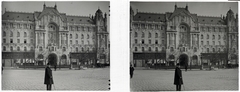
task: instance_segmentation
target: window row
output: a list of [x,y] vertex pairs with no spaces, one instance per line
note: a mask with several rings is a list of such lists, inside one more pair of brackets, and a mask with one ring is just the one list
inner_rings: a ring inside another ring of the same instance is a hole
[[212,32],[218,32],[216,31],[221,32],[227,32],[227,28],[215,27],[201,27],[201,31],[204,31],[202,32],[207,31],[205,32],[209,31],[208,32],[214,31]]
[[133,24],[134,28],[138,28],[147,29],[156,29],[165,30],[165,26],[156,24],[140,24],[137,23]]
[[86,27],[80,26],[82,27],[78,26],[69,26],[71,32],[72,31],[91,31],[95,28],[91,27]]
[[[211,45],[222,45],[220,40],[219,42],[218,40],[218,44],[214,43],[216,42],[214,41],[213,40]],[[207,44],[204,44],[204,41],[201,41],[201,45],[209,45],[210,45],[208,40],[206,43]]]
[[[207,39],[211,38],[210,37],[207,33],[206,38]],[[221,38],[221,35],[218,35],[218,40],[222,39]],[[215,35],[212,35],[212,39],[214,40],[215,39]],[[202,33],[201,38],[202,39],[204,39],[204,35]],[[223,37],[224,41],[226,38],[224,35]]]
[[[14,49],[12,45],[10,48],[10,51],[14,51]],[[3,51],[7,51],[6,48],[6,46],[3,46]],[[21,51],[20,47],[18,45],[17,50],[17,51]],[[34,51],[34,49],[35,48],[31,47],[30,51]],[[23,51],[27,51],[27,46],[26,48],[25,46]]]
[[[9,33],[9,37],[13,37],[14,36],[14,32],[10,31]],[[7,36],[6,30],[5,32],[4,30],[2,36],[5,37]],[[26,37],[28,36],[28,33],[26,32],[24,32],[23,36]],[[17,32],[17,37],[20,37],[21,35],[21,33],[19,32]],[[31,36],[32,38],[34,34],[32,33],[34,32],[31,32]]]
[[[81,42],[81,43],[77,40],[75,40],[75,44],[85,44],[83,39]],[[70,44],[73,44],[73,42],[74,41],[70,40]],[[89,45],[90,43],[88,40],[86,44]]]
[[[145,40],[143,39],[139,42],[142,44],[146,44],[147,44],[147,43],[145,43]],[[152,40],[149,39],[148,42],[148,44],[150,44],[152,44]],[[135,44],[138,44],[138,39],[135,39],[135,42],[134,40]],[[158,40],[155,40],[155,44],[159,44]],[[162,44],[166,43],[164,41],[164,40],[162,40]]]
[[[145,51],[146,50],[145,47],[142,47],[141,51]],[[159,51],[158,47],[155,47],[155,50],[156,52]],[[148,51],[152,51],[152,48],[150,47],[148,47]],[[138,47],[135,47],[134,51],[138,51]],[[165,51],[165,49],[166,48],[162,47],[161,51]]]
[[[148,34],[148,38],[151,38],[152,37],[152,33],[149,32]],[[145,37],[145,33],[143,32],[142,31],[141,37],[144,38]],[[134,37],[138,37],[138,33],[136,31],[134,34]],[[157,33],[155,33],[155,38],[158,38],[160,35]],[[164,37],[165,35],[163,32],[161,37]]]
[[[78,39],[78,34],[75,34],[75,39]],[[84,39],[84,34],[81,34],[81,39]],[[88,33],[86,37],[87,37],[88,40],[90,37],[90,35]],[[72,33],[71,35],[70,33],[70,39],[74,38],[73,37]],[[93,38],[94,38],[94,37],[93,36]]]
[[30,29],[34,29],[34,25],[32,24],[27,24],[13,23],[3,23],[3,27],[17,28]]
[[[218,50],[214,50],[216,49],[214,48],[213,47],[211,51],[212,53],[219,52],[223,51],[226,52],[226,48],[225,47],[222,51],[220,47],[219,49],[218,47]],[[206,50],[207,53],[210,53],[210,49],[208,47]],[[202,50],[204,53],[203,47]]]
[[[16,43],[16,42],[13,42],[13,39],[10,39],[9,43]],[[4,38],[2,43],[7,43],[6,38],[5,40]],[[21,43],[20,39],[17,39],[17,42],[18,43]],[[25,40],[24,38],[24,42],[23,43],[28,43],[26,38]],[[34,43],[33,38],[32,40],[31,38],[30,43]]]

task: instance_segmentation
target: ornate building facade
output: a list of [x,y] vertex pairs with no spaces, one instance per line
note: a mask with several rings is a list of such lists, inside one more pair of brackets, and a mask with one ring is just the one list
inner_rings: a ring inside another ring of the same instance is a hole
[[238,64],[238,14],[235,15],[232,10],[227,11],[226,16],[217,17],[209,16],[200,16],[196,14],[192,14],[188,9],[188,6],[184,7],[178,7],[175,4],[173,12],[167,12],[163,14],[158,13],[154,13],[138,12],[135,15],[131,6],[130,11],[130,44],[131,56],[130,62],[136,67],[142,67],[155,65],[162,66],[173,66],[179,63],[183,66],[187,66],[189,65],[194,66],[207,65],[219,65],[223,66],[229,64]]
[[53,7],[47,7],[44,3],[42,12],[35,11],[34,13],[16,12],[6,11],[2,16],[2,44],[3,64],[4,66],[27,65],[44,65],[47,63],[46,59],[47,57],[52,65],[68,65],[72,64],[91,65],[95,65],[98,63],[109,63],[110,48],[109,37],[109,33],[107,30],[108,25],[107,24],[107,14],[102,12],[99,8],[96,12],[94,16],[76,16],[66,15],[66,13],[60,13],[57,8],[57,4]]

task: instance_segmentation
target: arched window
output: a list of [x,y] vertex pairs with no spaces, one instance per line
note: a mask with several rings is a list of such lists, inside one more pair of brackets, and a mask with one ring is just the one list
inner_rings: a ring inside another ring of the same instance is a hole
[[151,51],[151,47],[150,46],[148,50]]
[[10,37],[13,37],[13,33],[14,32],[10,31]]
[[142,44],[144,44],[144,39],[142,39]]
[[83,53],[84,49],[82,46],[82,51]]
[[17,51],[20,51],[20,47],[17,47]]
[[24,47],[24,51],[27,51],[27,49],[28,48]]
[[221,36],[219,34],[218,37],[219,41],[221,38]]
[[158,38],[158,33],[155,33],[155,38]]
[[78,39],[78,35],[77,33],[75,38]]
[[165,49],[166,48],[162,47],[162,51],[165,51]]
[[173,52],[174,50],[173,46],[172,48],[171,46],[170,51]]
[[158,51],[158,47],[155,47],[155,51],[157,52]]
[[144,47],[142,47],[142,51],[144,51]]
[[76,52],[78,52],[78,47],[76,47]]
[[162,38],[164,38],[164,33],[162,33]]
[[66,47],[63,47],[63,51],[66,51]]
[[34,49],[35,48],[31,47],[31,51],[34,51]]
[[215,35],[213,35],[213,39],[215,39]]
[[222,49],[218,48],[218,52],[221,52],[221,50]]
[[10,50],[11,51],[13,51],[13,47],[11,45]]
[[89,48],[87,48],[87,52],[89,52]]
[[6,35],[6,32],[4,30],[3,32],[3,37],[7,36]]
[[20,37],[20,32],[17,32],[17,37]]
[[82,33],[82,38],[80,39],[84,39],[84,35]]
[[209,35],[207,35],[207,39],[209,39]]
[[197,48],[195,46],[194,51],[195,52],[197,52]]
[[137,37],[138,35],[137,31],[136,33],[135,31],[134,37]]
[[149,36],[147,37],[151,38],[151,33],[149,31]]
[[70,34],[70,39],[72,39],[72,34]]
[[25,31],[24,33],[24,37],[27,37],[27,33]]
[[3,47],[3,51],[6,51],[6,47],[4,45]]
[[142,33],[142,37],[143,39],[145,35],[143,31]]
[[87,39],[89,39],[89,34],[87,34]]
[[135,47],[135,51],[137,51],[137,47]]
[[39,51],[43,51],[43,48],[41,47],[40,46]]

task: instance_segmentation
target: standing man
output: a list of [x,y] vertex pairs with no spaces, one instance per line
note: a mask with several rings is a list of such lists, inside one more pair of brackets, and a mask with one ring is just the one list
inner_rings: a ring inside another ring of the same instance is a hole
[[185,72],[187,72],[188,66],[186,63],[185,68]]
[[51,90],[51,86],[53,83],[52,70],[50,69],[50,65],[51,64],[47,63],[47,67],[45,69],[45,73],[44,84],[46,84],[47,90]]
[[130,68],[130,78],[134,77],[133,76],[134,67],[133,67],[131,63]]
[[182,75],[182,71],[181,71],[179,63],[178,63],[175,69],[174,83],[175,86],[176,84],[176,91],[181,91],[181,85],[183,84]]

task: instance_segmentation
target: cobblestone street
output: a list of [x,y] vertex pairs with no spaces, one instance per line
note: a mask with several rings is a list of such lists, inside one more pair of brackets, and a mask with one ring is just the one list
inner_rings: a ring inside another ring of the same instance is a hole
[[[182,70],[183,80],[185,91],[199,91],[212,90],[210,91],[217,90],[225,90],[223,91],[229,90],[233,90],[237,91],[238,89],[238,69],[224,69],[226,70],[209,71],[205,71],[195,70],[184,72],[186,71]],[[130,79],[130,87],[131,91],[175,91],[177,86],[173,85],[174,80],[174,70],[135,70],[134,73],[134,75],[132,79]],[[183,86],[182,85],[182,90],[184,90]]]
[[[56,90],[108,90],[109,86],[110,72],[110,68],[94,68],[96,69],[79,70],[75,70],[63,69],[55,71],[53,71],[54,85]],[[9,69],[11,70],[5,70],[3,71],[2,82],[2,90],[46,90],[46,85],[44,85],[44,78],[45,70],[43,69],[39,69],[33,70],[35,69],[29,70],[30,69],[22,70],[24,69],[19,70],[15,70]],[[54,87],[52,87],[52,90],[54,90]]]

